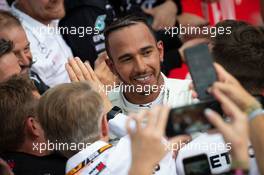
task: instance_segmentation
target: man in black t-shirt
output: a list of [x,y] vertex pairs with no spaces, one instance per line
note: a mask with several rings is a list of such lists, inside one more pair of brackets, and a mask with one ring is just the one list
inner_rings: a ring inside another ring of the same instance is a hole
[[65,174],[65,167],[67,159],[58,153],[53,153],[49,155],[43,156],[36,156],[34,155],[21,152],[6,152],[0,156],[4,159],[15,174],[16,175],[48,175],[46,174],[53,175],[61,175]]
[[80,31],[84,27],[88,32],[80,32],[76,34],[70,33],[61,33],[63,37],[72,50],[74,55],[80,57],[84,61],[88,60],[93,68],[94,67],[94,63],[97,58],[99,54],[105,51],[104,37],[103,32],[107,24],[108,23],[112,22],[115,14],[111,6],[107,0],[73,0],[75,1],[69,0],[65,0],[66,15],[60,22],[60,27],[68,27],[68,29],[76,29]]
[[45,138],[45,134],[38,120],[37,113],[37,108],[40,95],[33,83],[27,76],[12,76],[10,79],[4,82],[0,83],[0,153],[1,151],[0,157],[6,161],[14,173],[16,175],[60,175],[65,174],[65,166],[67,159],[55,153],[52,153],[52,147],[49,146],[50,150],[46,149],[48,145]]

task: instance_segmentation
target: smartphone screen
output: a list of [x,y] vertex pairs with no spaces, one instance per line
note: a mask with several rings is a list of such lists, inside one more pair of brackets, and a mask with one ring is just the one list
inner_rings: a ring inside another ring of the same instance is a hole
[[213,65],[213,58],[209,52],[208,46],[205,44],[201,44],[187,49],[186,48],[184,52],[187,64],[189,68],[196,92],[198,93],[198,97],[201,101],[210,100],[214,98],[207,92],[208,87],[210,87],[217,79],[216,72]]
[[206,154],[201,154],[199,155],[183,159],[183,163],[184,167],[185,175],[211,175],[210,165]]
[[194,132],[204,132],[208,130],[213,128],[213,126],[207,119],[204,114],[204,109],[209,108],[216,111],[221,114],[222,114],[222,110],[220,105],[217,101],[213,100],[212,100],[204,102],[200,102],[196,104],[189,105],[181,107],[174,108],[170,110],[169,116],[166,129],[166,136],[168,137],[172,137],[181,134],[190,134]]

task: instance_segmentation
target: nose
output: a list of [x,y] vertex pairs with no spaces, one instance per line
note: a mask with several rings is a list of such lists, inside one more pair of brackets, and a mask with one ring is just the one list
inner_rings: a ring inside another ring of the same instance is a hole
[[134,71],[138,73],[145,73],[146,71],[146,67],[147,69],[146,63],[145,63],[143,58],[141,56],[137,56],[135,59],[134,66]]

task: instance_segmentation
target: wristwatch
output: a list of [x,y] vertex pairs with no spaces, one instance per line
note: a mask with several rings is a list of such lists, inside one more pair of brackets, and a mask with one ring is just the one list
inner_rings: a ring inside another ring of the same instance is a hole
[[122,109],[116,106],[114,106],[107,114],[107,121],[111,120],[112,119],[117,115],[120,113],[122,113]]

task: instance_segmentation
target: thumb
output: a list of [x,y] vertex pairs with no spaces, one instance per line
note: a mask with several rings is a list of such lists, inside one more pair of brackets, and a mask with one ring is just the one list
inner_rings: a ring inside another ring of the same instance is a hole
[[101,54],[97,57],[97,58],[94,63],[94,66],[95,68],[102,64],[104,61],[105,63],[106,58],[105,55]]
[[206,109],[205,112],[204,111],[206,117],[209,121],[211,123],[224,135],[229,132],[230,132],[230,128],[229,128],[228,124],[225,123],[225,122],[218,113],[210,109]]
[[153,16],[153,12],[154,14],[153,9],[142,8],[144,9],[141,9],[145,12],[143,13],[149,14]]

